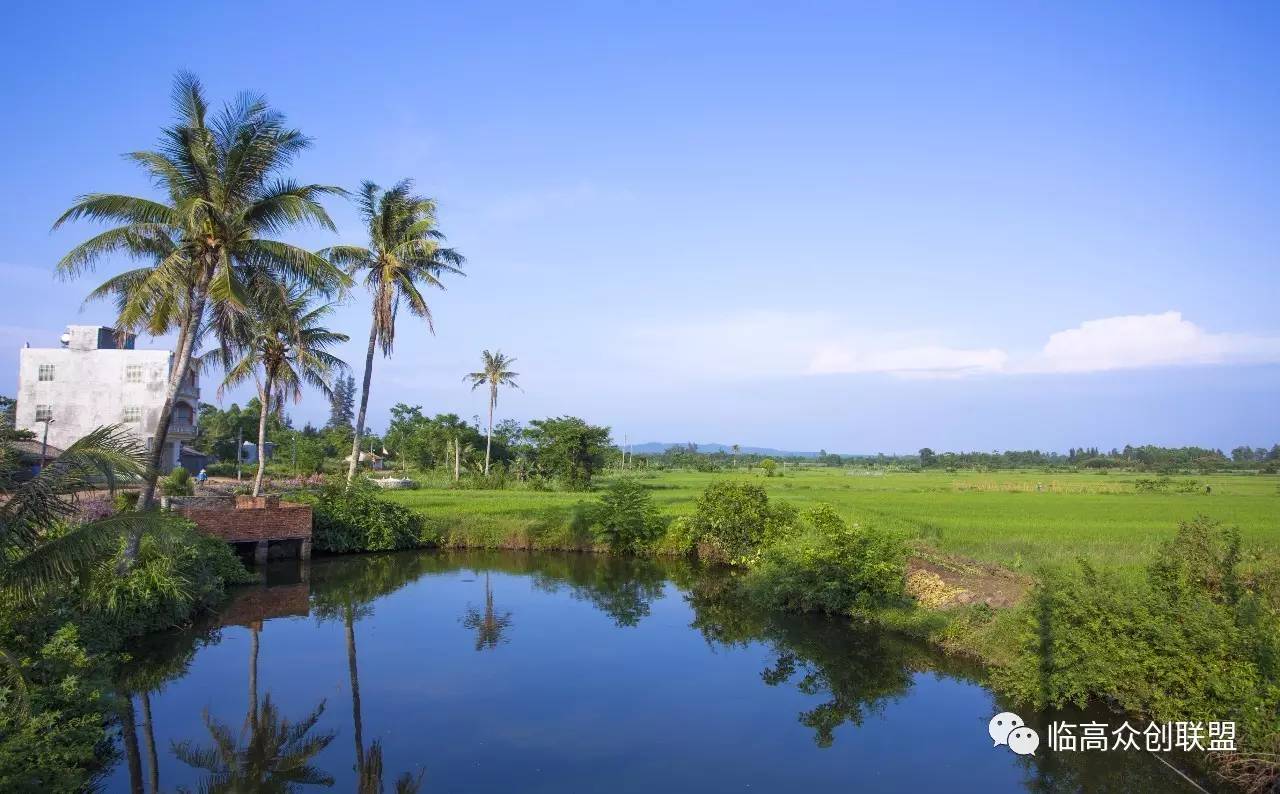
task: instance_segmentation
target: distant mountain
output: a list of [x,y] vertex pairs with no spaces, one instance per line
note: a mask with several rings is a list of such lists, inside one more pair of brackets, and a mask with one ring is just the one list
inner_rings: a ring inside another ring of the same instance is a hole
[[[811,451],[788,451],[771,448],[748,446],[741,446],[739,452],[743,454],[752,454],[779,457],[799,457],[812,458],[817,457],[818,453]],[[631,445],[631,452],[639,454],[659,454],[673,446],[685,446],[687,442],[646,442]],[[732,454],[731,445],[716,443],[696,443],[697,449],[699,453],[708,453],[723,452]]]

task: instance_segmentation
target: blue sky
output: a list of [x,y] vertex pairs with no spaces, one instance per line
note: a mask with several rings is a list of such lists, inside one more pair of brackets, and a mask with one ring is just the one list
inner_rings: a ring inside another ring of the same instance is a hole
[[[167,91],[177,69],[195,70],[218,101],[245,89],[262,92],[316,143],[295,168],[297,178],[346,186],[411,177],[440,203],[442,228],[469,259],[468,275],[434,296],[437,335],[403,320],[394,357],[375,361],[371,424],[380,430],[397,400],[471,416],[485,407],[460,381],[486,347],[516,355],[524,391],[503,395],[499,414],[524,418],[573,412],[636,440],[690,440],[855,452],[1160,444],[1269,445],[1280,439],[1280,222],[1279,7],[1272,4],[732,3],[433,4],[222,3],[117,7],[50,2],[6,9],[0,31],[4,210],[0,233],[0,393],[13,393],[20,345],[52,345],[66,322],[110,322],[107,305],[79,306],[94,281],[54,282],[51,266],[92,228],[48,231],[53,220],[83,191],[148,192],[144,178],[117,155],[150,146],[170,116]],[[339,235],[303,230],[290,239],[315,247],[362,238],[352,207],[333,202]],[[356,340],[367,337],[367,298],[356,294],[333,321]],[[299,420],[324,420],[325,402],[313,396],[289,410]],[[358,366],[362,344],[343,351]]]

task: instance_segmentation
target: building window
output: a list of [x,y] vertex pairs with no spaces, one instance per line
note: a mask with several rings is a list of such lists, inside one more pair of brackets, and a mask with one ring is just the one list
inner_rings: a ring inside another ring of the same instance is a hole
[[49,405],[37,405],[35,413],[35,422],[43,422],[52,420],[52,407]]
[[131,406],[123,409],[122,421],[128,423],[136,423],[141,421],[141,407]]
[[189,425],[193,423],[193,416],[191,407],[185,403],[178,403],[174,406],[172,423],[182,425]]
[[55,368],[53,364],[40,364],[38,368],[38,380],[43,382],[46,381],[54,381]]
[[125,369],[125,383],[141,383],[142,381],[143,369],[141,365],[128,365]]

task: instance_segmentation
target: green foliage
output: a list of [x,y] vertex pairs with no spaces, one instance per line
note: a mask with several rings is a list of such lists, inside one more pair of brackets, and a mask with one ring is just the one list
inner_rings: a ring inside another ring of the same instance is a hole
[[770,458],[765,458],[756,465],[763,471],[766,477],[771,477],[775,476],[778,466],[777,462]]
[[526,434],[533,447],[536,463],[542,474],[556,478],[568,490],[584,490],[590,487],[592,477],[603,466],[610,441],[610,431],[608,427],[593,426],[576,417],[560,417],[531,421]]
[[1073,568],[1047,570],[1021,610],[1018,656],[1011,665],[997,672],[996,682],[1010,694],[1041,706],[1106,701],[1159,720],[1236,720],[1245,739],[1280,732],[1280,683],[1277,678],[1280,623],[1271,594],[1241,584],[1237,534],[1203,518],[1182,525],[1176,538],[1166,544],[1148,568],[1147,581],[1124,580],[1081,561]]
[[[452,472],[455,460],[454,445],[459,445],[462,468],[470,468],[470,464],[482,464],[485,439],[482,433],[455,414],[438,414],[432,418],[422,415],[421,407],[399,403],[391,408],[392,420],[388,428],[385,443],[402,461],[422,470],[440,468]],[[505,439],[495,433],[492,459],[505,462],[510,456]]]
[[189,496],[194,494],[194,484],[191,479],[189,471],[182,467],[177,467],[160,481],[159,487],[165,496]]
[[[54,629],[29,652],[21,655],[22,672],[28,682],[25,708],[20,711],[7,702],[0,710],[0,791],[51,791],[68,792],[82,790],[90,768],[98,761],[103,739],[103,724],[110,703],[104,694],[107,684],[104,668],[87,653],[76,624],[67,622]],[[32,626],[23,625],[23,613],[6,613],[0,621],[0,636],[11,642],[12,633],[29,631]]]
[[214,606],[220,601],[228,584],[246,583],[255,580],[225,542],[203,535],[192,523],[173,514],[163,514],[163,520],[144,534],[135,564],[123,576],[116,571],[114,559],[105,559],[98,564],[86,584],[86,611],[99,619],[109,622],[117,633],[130,636],[186,623],[196,613]]
[[338,553],[368,551],[385,551],[418,547],[426,543],[422,519],[413,511],[383,499],[380,490],[363,478],[357,478],[349,487],[342,480],[330,480],[316,494],[303,494],[298,498],[313,505],[313,542],[315,550]]
[[597,538],[605,542],[613,552],[641,552],[647,550],[662,531],[662,526],[648,489],[634,478],[622,478],[611,483],[592,512],[592,529]]
[[654,550],[658,554],[676,556],[687,556],[695,553],[698,539],[694,521],[688,516],[677,516],[667,523],[665,530],[658,540]]
[[907,544],[896,534],[865,524],[847,525],[831,505],[820,505],[804,514],[797,530],[765,546],[746,583],[749,592],[764,605],[795,611],[818,611],[837,614],[887,605],[902,599],[908,553]]
[[0,685],[0,791],[84,791],[93,768],[102,763],[110,750],[105,729],[114,706],[108,695],[129,659],[119,651],[127,637],[189,621],[195,613],[220,601],[228,584],[252,579],[225,543],[202,536],[185,521],[161,513],[163,520],[144,535],[137,564],[123,577],[117,575],[113,556],[102,558],[74,577],[56,581],[43,588],[38,601],[10,599],[0,600],[0,649],[21,675],[22,692],[16,691],[12,683]]
[[725,562],[742,563],[752,556],[764,540],[786,534],[796,511],[788,505],[771,506],[765,489],[758,485],[730,480],[720,480],[709,485],[697,499],[691,529],[697,539],[698,555]]

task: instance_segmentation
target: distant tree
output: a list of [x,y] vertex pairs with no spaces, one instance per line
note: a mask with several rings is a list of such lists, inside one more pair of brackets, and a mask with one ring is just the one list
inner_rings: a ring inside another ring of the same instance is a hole
[[737,462],[737,458],[740,452],[740,445],[735,443],[731,447],[733,458],[733,465],[736,469]]
[[337,378],[330,397],[330,413],[326,427],[331,428],[340,427],[353,428],[355,397],[355,376],[349,375],[344,378]]
[[34,440],[35,435],[32,431],[16,429],[16,399],[0,395],[0,441]]
[[932,449],[926,447],[920,449],[918,453],[921,467],[927,468],[933,465],[936,461],[936,455]]
[[778,466],[777,462],[771,458],[765,458],[759,461],[758,465],[764,472],[766,477],[771,477],[775,476]]
[[593,426],[579,418],[566,416],[532,421],[526,434],[532,445],[538,466],[557,479],[569,490],[584,490],[589,488],[593,474],[603,467],[610,442],[610,428]]
[[372,319],[347,481],[354,479],[359,459],[361,435],[364,431],[374,355],[379,347],[386,358],[392,353],[397,313],[402,307],[426,322],[433,332],[431,312],[422,291],[426,287],[444,288],[439,278],[446,273],[461,274],[464,257],[452,249],[443,247],[444,235],[436,228],[435,205],[432,200],[414,195],[412,181],[404,180],[385,191],[372,181],[364,181],[357,195],[357,203],[366,226],[369,241],[366,247],[345,245],[332,247],[322,252],[334,263],[364,274],[365,283],[372,296]]
[[463,378],[471,382],[473,391],[483,386],[487,386],[489,391],[488,412],[488,430],[486,436],[484,471],[485,476],[489,475],[492,440],[494,424],[493,419],[498,397],[499,386],[519,387],[515,380],[519,374],[507,368],[517,360],[506,356],[500,351],[493,353],[485,349],[482,353],[483,370],[470,373]]
[[1236,463],[1252,463],[1255,459],[1254,449],[1247,445],[1241,445],[1232,450],[1231,455],[1232,461]]

